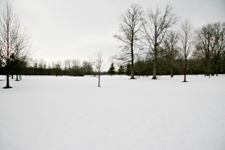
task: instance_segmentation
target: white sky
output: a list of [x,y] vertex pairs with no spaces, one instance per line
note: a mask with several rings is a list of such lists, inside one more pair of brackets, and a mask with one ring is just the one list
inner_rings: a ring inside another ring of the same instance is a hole
[[[131,3],[136,3],[142,6],[143,10],[145,11],[149,8],[156,8],[157,4],[164,7],[166,4],[170,4],[175,7],[174,11],[180,16],[182,20],[189,18],[195,28],[199,28],[205,24],[219,21],[224,22],[225,20],[225,0],[159,0],[155,1],[151,0],[11,0],[14,11],[17,15],[23,27],[26,27],[31,36],[32,48],[36,52],[31,56],[38,59],[42,58],[46,61],[49,62],[61,60],[70,59],[89,60],[89,56],[93,56],[97,52],[102,52],[106,65],[105,70],[108,70],[108,58],[119,53],[119,45],[123,44],[113,38],[113,35],[118,34],[120,19],[119,21],[120,15],[125,13]],[[3,10],[6,0],[0,0],[0,9]]]

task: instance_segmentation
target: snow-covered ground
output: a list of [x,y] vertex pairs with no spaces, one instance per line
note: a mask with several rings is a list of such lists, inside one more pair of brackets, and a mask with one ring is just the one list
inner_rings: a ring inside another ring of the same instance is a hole
[[97,78],[92,76],[78,77],[23,76],[23,81],[17,82],[11,79],[10,84],[14,88],[10,89],[2,89],[5,85],[4,77],[1,75],[0,82],[0,150],[225,150],[225,75],[216,76],[211,78],[200,76],[187,76],[188,83],[182,83],[183,76],[175,76],[173,79],[168,76],[162,76],[157,80],[152,80],[151,77],[139,78],[130,81],[129,77],[112,76],[102,76],[101,81],[102,87],[97,88]]

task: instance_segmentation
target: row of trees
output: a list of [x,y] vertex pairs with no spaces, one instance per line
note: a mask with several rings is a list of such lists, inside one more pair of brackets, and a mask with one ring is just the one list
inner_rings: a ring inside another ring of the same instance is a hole
[[[174,74],[184,74],[184,82],[186,82],[186,74],[199,73],[203,73],[208,76],[225,72],[225,23],[220,22],[207,24],[196,30],[191,25],[190,21],[186,20],[180,24],[179,30],[174,30],[173,26],[178,23],[180,18],[174,13],[174,8],[168,5],[163,9],[157,6],[156,9],[148,9],[146,14],[143,12],[141,6],[137,4],[132,4],[123,16],[121,14],[121,23],[119,29],[119,33],[113,36],[124,44],[121,47],[122,50],[120,56],[114,56],[114,62],[109,69],[108,73],[112,75],[116,73],[114,64],[116,64],[118,69],[117,74],[130,74],[132,79],[134,79],[134,75],[153,75],[152,79],[157,79],[156,74],[170,74],[172,78]],[[1,14],[0,19],[0,74],[5,74],[7,78],[5,88],[10,88],[9,83],[9,75],[17,75],[16,81],[18,79],[18,75],[24,74],[29,75],[62,75],[81,76],[87,74],[93,74],[93,66],[99,77],[99,87],[100,85],[100,74],[103,61],[101,53],[97,53],[96,57],[95,57],[89,61],[85,61],[81,64],[79,60],[65,60],[63,69],[61,61],[47,65],[43,59],[30,61],[28,57],[30,46],[29,41],[29,37],[26,30],[22,29],[18,20],[12,10],[11,6],[8,2],[5,9]]]
[[83,61],[81,64],[80,60],[72,59],[74,60],[69,59],[65,60],[62,64],[62,61],[60,60],[55,63],[56,62],[49,63],[47,64],[45,60],[41,59],[37,60],[38,59],[33,60],[30,60],[29,66],[25,66],[22,70],[21,68],[21,74],[28,75],[56,75],[56,76],[60,75],[79,76],[88,75],[93,74],[93,70],[92,63],[89,61]]
[[[169,75],[172,77],[175,75],[183,75],[184,69],[184,60],[182,59],[178,59],[174,60],[171,64],[167,57],[163,59],[158,59],[158,64],[156,68],[158,71],[158,75]],[[134,75],[139,76],[151,76],[153,73],[153,60],[149,58],[150,59],[145,59],[136,61],[134,64]],[[205,68],[204,69],[205,64],[203,60],[199,59],[195,59],[189,58],[187,62],[186,74],[194,75],[199,74],[205,74],[207,77],[207,72]],[[114,74],[121,75],[126,75],[130,76],[131,74],[131,65],[130,63],[118,66],[118,70],[114,63],[112,63],[108,71],[109,76],[110,75],[116,75]],[[223,55],[223,61],[220,65],[220,69],[217,73],[216,70],[215,65],[211,66],[211,75],[225,74],[225,58]]]
[[[174,69],[178,72],[184,74],[184,82],[186,82],[186,74],[189,69],[189,73],[198,68],[197,72],[201,73],[203,72],[208,75],[216,73],[216,74],[224,72],[225,48],[225,43],[224,39],[225,35],[225,23],[212,23],[205,25],[200,29],[194,30],[189,20],[185,20],[180,26],[179,30],[173,30],[173,26],[178,23],[180,18],[174,13],[174,8],[168,5],[162,10],[158,5],[156,9],[148,9],[146,14],[143,12],[141,6],[137,4],[132,4],[123,16],[121,14],[121,23],[119,29],[120,33],[113,36],[124,44],[121,47],[122,50],[120,56],[115,56],[116,62],[121,61],[126,64],[130,64],[131,70],[131,79],[134,79],[135,69],[139,72],[152,67],[152,72],[153,76],[152,79],[156,79],[157,70],[162,70],[165,72],[169,69],[172,78],[174,73]],[[148,68],[145,64],[149,64]]]

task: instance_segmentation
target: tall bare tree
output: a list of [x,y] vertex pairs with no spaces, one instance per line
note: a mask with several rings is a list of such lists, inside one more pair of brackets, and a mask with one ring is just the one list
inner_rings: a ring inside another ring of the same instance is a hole
[[6,69],[6,87],[4,88],[11,88],[9,82],[9,76],[15,66],[15,60],[18,60],[22,58],[23,58],[23,60],[28,53],[28,39],[29,39],[26,33],[22,30],[19,22],[17,18],[13,12],[11,6],[8,1],[5,8],[5,10],[1,13],[0,20],[0,36],[1,52],[0,52],[2,60],[3,65]]
[[145,42],[144,42],[153,58],[153,75],[152,79],[157,79],[156,76],[157,58],[157,54],[159,50],[159,47],[163,41],[168,29],[173,26],[177,22],[179,18],[177,17],[173,11],[173,7],[169,5],[166,5],[165,9],[162,12],[162,9],[157,6],[156,10],[150,9],[148,9],[147,14],[147,18],[144,22],[143,20],[143,30],[144,28],[143,34],[143,38]]
[[213,59],[214,60],[213,63],[215,70],[217,77],[218,75],[218,73],[220,69],[221,65],[220,65],[222,61],[222,54],[224,50],[225,52],[225,22],[223,23],[218,22],[213,24],[214,32],[214,39],[213,46],[214,44]]
[[179,33],[180,44],[180,46],[181,44],[180,49],[183,55],[184,61],[184,70],[183,68],[184,76],[184,81],[182,82],[187,82],[186,78],[187,68],[187,59],[192,49],[193,40],[192,39],[193,34],[192,32],[193,28],[189,20],[186,19],[181,25],[181,29]]
[[121,19],[120,17],[121,22],[119,30],[120,34],[113,36],[116,38],[120,41],[124,43],[124,44],[122,47],[121,45],[123,54],[122,55],[122,59],[127,60],[131,63],[131,79],[134,79],[134,49],[138,47],[137,43],[139,40],[138,34],[141,28],[142,24],[141,25],[143,12],[141,9],[141,6],[137,4],[131,4],[130,8],[129,8],[125,14],[126,15],[121,15]]
[[210,77],[211,67],[212,56],[214,49],[214,44],[213,46],[214,37],[213,39],[214,31],[213,26],[212,24],[209,24],[205,25],[200,29],[196,31],[195,46],[195,50],[194,55],[200,58],[203,60],[205,65],[206,75]]
[[219,61],[221,61],[222,57],[221,59],[222,54],[225,50],[225,23],[222,23],[218,22],[216,23],[212,23],[205,25],[200,29],[196,31],[195,48],[194,55],[203,60],[203,64],[205,64],[206,75],[210,77],[210,75],[212,72],[212,70],[210,70],[214,67],[215,69],[217,74],[218,74],[219,66]]
[[178,59],[180,55],[179,55],[178,42],[178,38],[179,40],[178,34],[174,31],[170,31],[167,35],[164,41],[163,42],[163,47],[162,45],[163,51],[163,56],[165,57],[166,61],[166,67],[170,69],[171,77],[175,76],[174,75],[174,67],[176,67],[176,59]]

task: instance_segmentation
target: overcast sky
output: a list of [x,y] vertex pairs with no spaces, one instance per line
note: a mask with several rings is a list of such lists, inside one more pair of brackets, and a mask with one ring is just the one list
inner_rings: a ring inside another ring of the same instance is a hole
[[[142,6],[143,10],[145,11],[149,8],[156,8],[157,4],[163,7],[167,4],[171,5],[175,8],[174,10],[178,16],[181,16],[181,21],[187,18],[190,19],[195,28],[199,28],[205,24],[219,21],[224,22],[225,20],[225,0],[149,0],[11,0],[14,12],[20,20],[22,26],[27,28],[30,35],[31,35],[32,49],[36,52],[31,56],[38,59],[42,58],[46,61],[49,62],[70,59],[89,60],[89,56],[93,55],[97,52],[102,52],[106,65],[105,71],[108,69],[108,58],[120,52],[118,47],[122,44],[112,36],[118,33],[120,19],[119,21],[120,15],[125,13],[131,3],[136,3]],[[0,9],[3,10],[6,0],[0,0]]]

